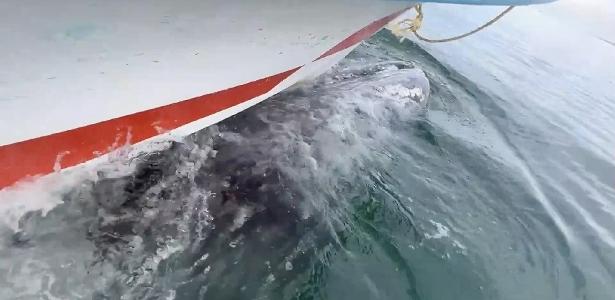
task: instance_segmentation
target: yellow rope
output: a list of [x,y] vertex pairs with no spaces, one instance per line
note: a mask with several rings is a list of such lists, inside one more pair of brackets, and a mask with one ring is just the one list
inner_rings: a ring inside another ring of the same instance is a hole
[[420,40],[425,42],[434,43],[440,43],[453,41],[461,39],[474,34],[488,27],[496,22],[510,12],[516,6],[509,6],[502,12],[494,18],[489,21],[483,25],[467,33],[456,36],[450,38],[438,39],[433,39],[427,38],[418,33],[418,30],[421,28],[424,16],[422,10],[422,4],[417,4],[414,8],[417,13],[416,17],[413,19],[407,19],[400,22],[408,27],[403,28],[410,31]]

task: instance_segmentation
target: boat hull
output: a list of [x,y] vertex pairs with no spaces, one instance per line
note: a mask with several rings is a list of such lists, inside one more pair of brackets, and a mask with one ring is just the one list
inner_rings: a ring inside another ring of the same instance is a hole
[[376,32],[402,12],[410,3],[397,1],[350,0],[330,1],[326,0],[298,1],[271,0],[254,3],[212,0],[148,1],[146,7],[143,1],[87,1],[68,0],[60,4],[40,1],[3,1],[0,5],[1,17],[9,26],[0,32],[0,37],[11,46],[0,49],[0,64],[8,67],[0,71],[0,128],[6,128],[0,136],[0,189],[38,176],[60,171],[89,161],[102,159],[112,151],[155,139],[187,135],[235,114],[302,80],[319,75],[344,57],[361,41]]

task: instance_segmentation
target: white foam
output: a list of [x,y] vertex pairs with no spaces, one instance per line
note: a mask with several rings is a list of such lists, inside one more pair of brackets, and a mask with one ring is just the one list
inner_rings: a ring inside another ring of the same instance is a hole
[[449,237],[450,229],[446,226],[442,224],[432,220],[430,220],[430,224],[431,223],[435,226],[436,226],[437,231],[433,234],[427,234],[426,232],[425,236],[429,239],[440,239],[445,237]]
[[458,248],[462,250],[463,251],[467,250],[467,247],[457,240],[453,240],[453,245]]
[[[63,202],[62,196],[85,181],[94,181],[98,179],[99,174],[104,173],[106,178],[114,178],[124,176],[133,172],[136,164],[132,164],[132,161],[139,158],[144,154],[162,150],[169,147],[168,139],[171,137],[165,137],[166,139],[161,138],[133,146],[125,146],[115,151],[86,163],[50,174],[45,176],[35,177],[17,183],[10,187],[0,190],[0,223],[15,231],[19,231],[19,221],[24,214],[33,211],[40,211],[44,216],[55,207]],[[58,155],[54,168],[59,170],[61,159],[66,153]]]

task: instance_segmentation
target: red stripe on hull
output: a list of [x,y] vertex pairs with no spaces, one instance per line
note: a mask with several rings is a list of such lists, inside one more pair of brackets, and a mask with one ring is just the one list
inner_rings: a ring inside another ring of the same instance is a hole
[[8,186],[25,177],[52,173],[57,162],[64,168],[71,167],[95,158],[128,144],[133,144],[158,135],[162,132],[171,130],[234,106],[264,94],[268,92],[300,68],[296,68],[291,70],[229,89],[130,115],[54,134],[0,147],[0,188]]

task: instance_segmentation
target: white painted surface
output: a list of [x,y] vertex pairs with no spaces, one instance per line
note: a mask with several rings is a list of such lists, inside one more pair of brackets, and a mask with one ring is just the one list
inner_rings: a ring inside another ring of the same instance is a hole
[[[153,1],[133,0],[122,1],[82,0],[47,1],[43,0],[2,0],[0,4],[0,103],[0,145],[9,144],[106,120],[221,90],[307,64],[348,36],[375,20],[390,14],[408,5],[406,1],[378,0],[268,0],[250,1],[204,0]],[[301,71],[285,81],[280,87],[286,87],[301,79]],[[211,117],[213,121],[223,116]]]

